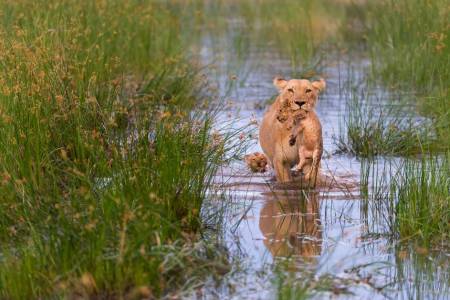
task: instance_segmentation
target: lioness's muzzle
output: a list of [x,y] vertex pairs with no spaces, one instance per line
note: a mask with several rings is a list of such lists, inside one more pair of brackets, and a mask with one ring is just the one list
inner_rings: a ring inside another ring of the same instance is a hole
[[297,101],[293,101],[301,108],[306,102],[306,101],[299,100],[295,100]]

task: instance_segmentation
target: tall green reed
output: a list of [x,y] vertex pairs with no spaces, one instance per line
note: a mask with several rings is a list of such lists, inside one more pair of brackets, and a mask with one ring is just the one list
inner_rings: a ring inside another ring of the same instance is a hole
[[[1,175],[0,228],[1,249],[0,294],[3,298],[18,299],[61,296],[66,297],[123,297],[133,290],[148,297],[165,294],[185,282],[196,280],[172,270],[193,267],[200,272],[207,257],[193,253],[192,244],[201,228],[200,211],[216,167],[235,149],[228,144],[228,135],[213,139],[212,130],[213,115],[201,106],[211,97],[208,85],[184,52],[189,44],[181,30],[181,19],[165,3],[145,3],[138,1],[81,2],[69,1],[5,1],[0,4],[0,83],[0,171]],[[171,256],[172,251],[183,255]]]
[[393,181],[391,189],[391,195],[397,199],[396,210],[396,224],[399,232],[402,237],[416,237],[424,243],[428,245],[433,244],[448,247],[448,235],[450,227],[450,184],[449,180],[450,176],[449,154],[448,152],[442,156],[435,157],[426,155],[416,161],[407,160],[403,165],[398,177]]

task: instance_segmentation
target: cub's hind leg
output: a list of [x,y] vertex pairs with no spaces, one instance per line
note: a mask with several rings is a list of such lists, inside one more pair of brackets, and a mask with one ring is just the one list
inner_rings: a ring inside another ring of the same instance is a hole
[[309,181],[311,186],[315,187],[317,183],[318,175],[320,164],[322,153],[323,152],[318,149],[317,149],[313,151],[312,162],[308,171],[305,176],[305,180]]
[[299,148],[298,154],[299,156],[299,162],[295,168],[296,171],[303,171],[304,174],[306,174],[305,170],[304,169],[305,165],[310,161],[312,157],[312,153],[306,150],[304,146],[300,145]]
[[307,163],[308,161],[308,159],[302,155],[300,155],[300,160],[296,167],[295,168],[296,171],[303,171],[303,169]]

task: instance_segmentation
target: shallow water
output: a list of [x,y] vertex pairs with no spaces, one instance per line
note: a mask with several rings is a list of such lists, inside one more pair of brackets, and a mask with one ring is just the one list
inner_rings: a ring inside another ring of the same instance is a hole
[[[359,183],[362,169],[361,161],[352,156],[332,154],[337,150],[334,140],[342,126],[352,87],[360,90],[365,88],[365,70],[370,64],[363,57],[333,54],[326,58],[323,71],[327,81],[327,90],[319,99],[317,111],[323,127],[324,145],[325,152],[322,161],[322,171],[340,181],[357,183],[358,188],[349,189],[323,188],[309,192],[286,186],[275,184],[272,170],[263,174],[253,174],[249,172],[243,162],[236,162],[221,169],[216,178],[217,185],[226,196],[226,201],[221,197],[214,197],[206,204],[205,209],[215,210],[224,209],[224,219],[222,239],[230,254],[233,270],[218,283],[212,280],[193,298],[214,299],[275,299],[281,286],[276,284],[283,272],[299,282],[309,280],[318,286],[321,281],[321,276],[330,275],[334,280],[329,291],[316,294],[314,298],[371,299],[449,299],[448,253],[438,251],[431,253],[412,245],[400,247],[390,233],[390,221],[387,209],[382,203],[372,203],[360,196]],[[209,75],[217,78],[219,92],[226,104],[225,110],[218,118],[217,127],[231,123],[233,128],[244,127],[255,119],[261,121],[268,102],[277,92],[271,83],[274,75],[283,75],[289,78],[292,71],[289,61],[277,55],[270,49],[253,49],[237,62],[225,39],[213,40],[206,34],[200,52],[204,63],[214,62]],[[400,159],[379,157],[371,168],[380,169],[390,163],[394,164]],[[389,94],[381,89],[372,89],[381,101],[387,101]],[[246,152],[262,151],[253,134],[255,142]],[[343,294],[344,288],[348,288],[347,294]],[[369,177],[369,188],[373,179]]]

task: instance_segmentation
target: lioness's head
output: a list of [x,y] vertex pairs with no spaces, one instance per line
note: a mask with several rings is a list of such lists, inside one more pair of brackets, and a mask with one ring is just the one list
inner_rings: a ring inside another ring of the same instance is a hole
[[273,81],[274,85],[278,88],[283,106],[289,106],[293,110],[303,109],[307,111],[314,109],[315,105],[316,105],[319,93],[325,89],[326,85],[324,78],[317,81],[311,81],[304,79],[296,79],[286,80],[279,77],[275,77]]

